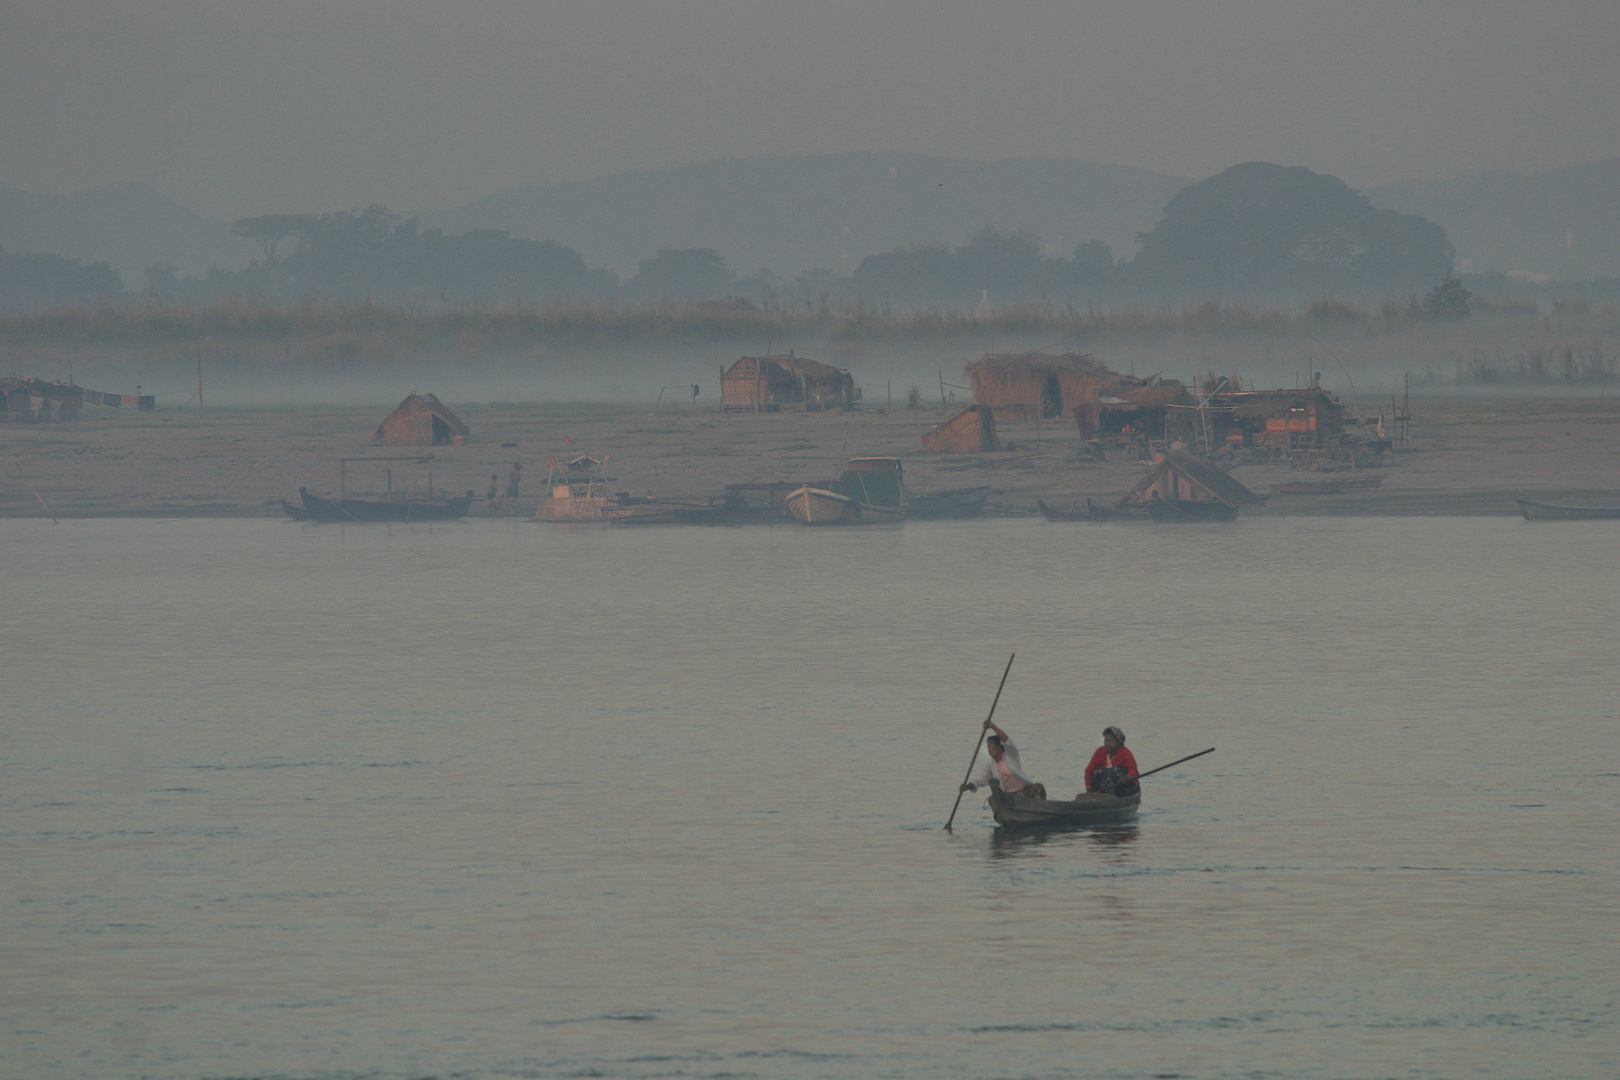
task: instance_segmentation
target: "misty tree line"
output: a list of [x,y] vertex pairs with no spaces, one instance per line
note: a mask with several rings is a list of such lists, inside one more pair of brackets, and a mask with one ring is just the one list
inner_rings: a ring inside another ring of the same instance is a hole
[[[712,248],[661,248],[625,280],[608,268],[590,268],[580,252],[551,240],[522,239],[491,228],[451,236],[380,206],[312,215],[269,215],[239,219],[232,231],[259,244],[261,255],[243,270],[181,276],[176,266],[160,263],[147,268],[141,292],[152,301],[195,304],[228,297],[293,305],[308,299],[458,306],[616,301],[632,304],[739,297],[766,309],[859,300],[904,306],[962,307],[1036,302],[1076,305],[1170,295],[1424,297],[1431,315],[1450,318],[1467,313],[1466,291],[1451,278],[1454,251],[1442,227],[1421,217],[1377,209],[1340,180],[1304,169],[1250,162],[1189,186],[1172,197],[1159,224],[1137,237],[1141,248],[1131,259],[1117,259],[1106,243],[1091,239],[1065,254],[1049,252],[1029,231],[983,226],[963,244],[923,243],[867,256],[848,276],[817,268],[786,278],[764,269],[741,275]],[[10,306],[129,297],[112,267],[46,255],[0,255],[0,302]]]

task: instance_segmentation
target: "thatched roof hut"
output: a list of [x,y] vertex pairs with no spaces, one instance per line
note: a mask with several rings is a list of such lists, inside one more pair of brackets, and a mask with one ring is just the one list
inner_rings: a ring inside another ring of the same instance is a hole
[[964,369],[971,382],[974,403],[992,406],[998,418],[1026,415],[1038,411],[1041,416],[1069,415],[1083,400],[1090,380],[1115,376],[1090,354],[1076,353],[1062,354],[1026,353],[989,355],[966,364]]
[[1164,440],[1172,433],[1178,419],[1184,419],[1175,411],[1192,407],[1195,401],[1182,383],[1155,375],[1145,379],[1111,373],[1109,378],[1099,377],[1088,379],[1082,390],[1082,401],[1072,411],[1083,439],[1129,431],[1143,431],[1150,439]]
[[1119,502],[1121,507],[1146,505],[1156,496],[1162,500],[1245,505],[1261,504],[1265,500],[1206,458],[1180,453],[1165,454],[1146,477],[1128,492]]
[[993,410],[989,405],[974,405],[968,407],[951,419],[932,428],[921,436],[924,449],[936,453],[969,453],[997,451],[1002,448],[996,434]]
[[411,446],[434,445],[460,445],[470,432],[468,425],[432,394],[412,394],[408,395],[394,411],[380,423],[372,439],[373,444]]
[[783,409],[821,411],[832,408],[852,408],[859,395],[849,371],[816,361],[797,357],[791,352],[785,356],[742,357],[728,369],[720,373],[721,411],[776,412]]

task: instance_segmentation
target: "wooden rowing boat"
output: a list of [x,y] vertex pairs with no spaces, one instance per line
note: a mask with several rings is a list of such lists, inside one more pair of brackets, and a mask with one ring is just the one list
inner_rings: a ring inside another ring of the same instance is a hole
[[989,786],[991,811],[998,824],[1008,829],[1078,828],[1126,823],[1135,819],[1140,801],[1140,789],[1126,796],[1117,796],[1109,792],[1084,793],[1069,801],[1052,800],[1002,792],[998,784],[992,781]]
[[295,505],[283,500],[283,509],[294,520],[331,523],[421,522],[454,520],[466,517],[473,498],[472,491],[460,497],[407,500],[381,500],[342,498],[334,500],[316,497],[300,486],[299,491],[301,505]]
[[856,500],[836,492],[807,485],[802,485],[785,496],[788,513],[796,520],[806,525],[854,524],[859,520],[860,508]]
[[1545,503],[1522,499],[1516,499],[1525,520],[1534,521],[1620,519],[1620,505],[1583,506]]

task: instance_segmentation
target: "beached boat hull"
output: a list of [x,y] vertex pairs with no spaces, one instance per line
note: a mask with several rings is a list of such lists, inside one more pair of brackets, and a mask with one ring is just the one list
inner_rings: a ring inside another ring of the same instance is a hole
[[918,496],[909,500],[905,508],[905,516],[909,519],[924,520],[969,518],[980,515],[987,500],[993,489],[989,484],[979,487],[959,489]]
[[1104,792],[1082,794],[1073,800],[1059,801],[1003,793],[997,784],[990,784],[990,806],[996,821],[1006,829],[1036,829],[1079,828],[1126,823],[1136,818],[1140,801],[1140,791],[1122,797]]
[[472,494],[453,498],[410,501],[347,499],[330,500],[314,496],[301,486],[299,490],[301,505],[295,505],[283,500],[284,510],[295,520],[331,523],[366,523],[389,522],[408,523],[453,520],[466,517],[473,498]]
[[855,500],[836,492],[804,485],[786,495],[787,512],[796,520],[807,525],[854,524],[860,519],[860,506]]
[[1542,503],[1518,498],[1517,502],[1526,521],[1591,520],[1620,519],[1620,506],[1580,506]]
[[1380,475],[1369,477],[1341,478],[1312,481],[1294,481],[1279,483],[1272,486],[1272,494],[1338,494],[1356,490],[1380,487],[1383,479]]

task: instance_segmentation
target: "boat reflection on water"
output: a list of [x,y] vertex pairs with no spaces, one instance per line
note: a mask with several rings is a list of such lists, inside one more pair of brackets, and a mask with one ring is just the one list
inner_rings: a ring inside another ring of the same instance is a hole
[[1120,855],[1130,855],[1138,837],[1139,827],[1134,824],[1126,824],[1061,830],[1009,830],[998,827],[990,832],[989,856],[994,860],[1014,859],[1038,854],[1047,855],[1053,852],[1037,850],[1049,845],[1055,845],[1059,848],[1087,847],[1112,851]]

